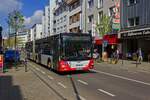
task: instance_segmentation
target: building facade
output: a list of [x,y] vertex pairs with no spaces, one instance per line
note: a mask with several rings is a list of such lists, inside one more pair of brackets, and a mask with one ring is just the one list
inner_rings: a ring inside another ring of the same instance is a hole
[[[95,27],[98,22],[99,25],[100,21],[100,20],[104,14],[107,16],[113,17],[111,16],[113,16],[112,13],[113,15],[113,10],[115,7],[115,1],[117,0],[84,0],[84,4],[82,8],[83,12],[82,15],[83,13],[83,20],[84,18],[83,22],[84,24],[83,29],[85,29],[84,31],[92,34],[93,36],[98,35],[95,30],[96,27]],[[83,7],[86,5],[88,7]],[[85,19],[84,17],[85,15]]]
[[[82,25],[83,32],[92,34],[92,35],[94,39],[95,44],[95,48],[97,48],[99,52],[100,53],[104,51],[106,51],[109,57],[111,56],[114,51],[118,48],[118,36],[117,34],[120,28],[120,15],[119,11],[120,7],[120,0],[83,0],[82,13]],[[101,20],[104,15],[109,16],[110,19],[109,24],[111,25],[112,29],[109,33],[105,33],[105,35],[100,35],[96,29],[97,25],[101,23]],[[118,14],[118,17],[115,16]],[[117,21],[117,22],[114,21],[118,20]],[[114,26],[115,24],[115,28]]]
[[28,40],[28,33],[29,35],[28,31],[21,31],[23,32],[19,32],[19,34],[17,36],[18,41],[17,46],[18,49],[25,48],[25,45]]
[[53,29],[54,23],[53,22],[55,17],[54,14],[54,10],[56,6],[56,0],[49,0],[49,13],[50,19],[49,23],[50,27],[50,35],[53,35],[54,33]]
[[120,39],[121,37],[123,48],[123,53],[127,55],[128,54],[130,53],[132,56],[132,54],[137,52],[138,48],[141,48],[143,53],[144,58],[145,60],[147,59],[147,55],[150,54],[150,47],[148,46],[150,42],[150,9],[149,4],[150,6],[150,1],[148,0],[121,0],[121,31],[119,35]]
[[64,32],[68,32],[68,21],[69,23],[68,16],[69,13],[68,6],[64,1],[61,1],[57,0],[56,2],[56,6],[53,13],[54,14],[53,27],[53,32],[54,34],[58,34]]
[[30,31],[31,40],[30,38],[31,41],[35,40],[43,38],[42,37],[42,24],[34,24],[32,27],[32,28]]
[[82,21],[82,5],[84,1],[85,0],[66,0],[67,5],[68,3],[69,10],[68,19],[69,17],[68,30],[70,32],[81,32],[82,30],[82,23],[81,25]]
[[43,38],[49,36],[50,34],[50,10],[49,6],[45,6],[44,12],[42,18],[42,36]]

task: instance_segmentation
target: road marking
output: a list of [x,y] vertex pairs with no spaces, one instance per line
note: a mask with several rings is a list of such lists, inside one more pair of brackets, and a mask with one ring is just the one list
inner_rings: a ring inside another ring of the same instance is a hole
[[85,85],[88,85],[88,83],[81,80],[79,80],[77,81]]
[[46,74],[45,72],[41,70],[41,73]]
[[148,73],[146,74],[150,73],[148,71],[140,70],[139,72]]
[[52,80],[53,78],[54,80],[54,78],[48,75],[48,78]]
[[79,96],[81,100],[87,100],[85,98],[80,95]]
[[60,82],[58,82],[58,85],[62,86],[60,87],[66,88],[66,86]]
[[87,100],[85,98],[78,94],[74,93],[72,93],[76,96],[77,94],[80,99],[81,100]]
[[97,90],[101,92],[102,92],[110,96],[114,97],[115,95],[104,90],[100,89]]
[[34,66],[33,66],[34,68],[36,67]]
[[134,82],[146,85],[150,86],[150,83],[143,82],[138,80],[132,79],[125,77],[117,75],[112,74],[105,72],[95,70],[91,70],[96,72],[99,73],[104,74],[110,76],[111,76],[122,79]]
[[41,69],[37,68],[35,69],[39,71]]

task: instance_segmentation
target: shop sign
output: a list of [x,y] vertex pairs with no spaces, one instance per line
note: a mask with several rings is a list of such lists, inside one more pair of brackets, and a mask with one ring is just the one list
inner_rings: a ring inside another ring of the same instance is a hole
[[114,23],[113,22],[112,27],[113,29],[118,30],[120,29],[120,24]]
[[150,34],[150,30],[146,30],[144,31],[132,32],[125,33],[120,36],[125,37],[129,37],[134,36],[145,35],[149,35]]
[[113,23],[116,23],[120,24],[120,19],[113,19]]

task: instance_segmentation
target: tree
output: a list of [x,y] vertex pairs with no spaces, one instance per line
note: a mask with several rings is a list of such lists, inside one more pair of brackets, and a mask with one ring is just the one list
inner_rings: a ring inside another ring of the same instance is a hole
[[[14,11],[8,14],[8,18],[7,22],[10,28],[14,30],[15,30],[15,50],[16,48],[16,44],[17,40],[16,42],[16,37],[18,30],[21,30],[24,26],[24,18],[20,11],[14,10]],[[10,41],[9,41],[10,43],[12,42]]]
[[8,25],[16,31],[17,29],[17,31],[22,28],[24,27],[24,18],[20,11],[14,10],[14,11],[8,14],[8,20],[7,21]]
[[[97,34],[98,32],[103,39],[103,37],[104,35],[112,31],[111,22],[111,18],[105,14],[101,17],[100,21],[101,22],[96,24],[96,28]],[[104,50],[105,52],[105,46],[104,48],[105,45],[103,40],[102,46],[102,56],[103,54]],[[103,55],[102,58],[104,61],[103,57]]]
[[102,37],[106,34],[110,32],[111,32],[112,28],[111,25],[110,21],[111,23],[111,18],[105,14],[104,14],[100,20],[99,22],[101,23],[97,23],[96,26],[96,30],[100,35]]
[[[14,46],[16,51],[17,48],[16,45],[17,47],[17,36],[16,36],[18,32],[19,29],[23,28],[24,24],[23,26],[24,22],[24,18],[20,11],[14,10],[14,11],[8,14],[8,21],[7,22],[9,26],[10,27],[15,30],[15,41],[14,39],[15,46]],[[10,41],[9,39],[9,43],[12,43]],[[15,57],[16,59],[16,55],[15,53]],[[15,63],[16,65],[16,61],[15,59]],[[17,65],[16,68],[17,70]],[[10,40],[10,37],[9,38]]]

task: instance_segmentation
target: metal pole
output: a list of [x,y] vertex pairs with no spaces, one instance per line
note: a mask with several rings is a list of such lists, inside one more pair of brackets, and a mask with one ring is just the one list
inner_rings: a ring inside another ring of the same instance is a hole
[[17,29],[17,16],[14,17],[15,21],[15,64],[16,70],[18,69],[16,63],[17,65],[17,61],[16,60],[17,60],[16,55],[17,51],[16,48],[17,50],[16,45],[17,39],[16,41]]

